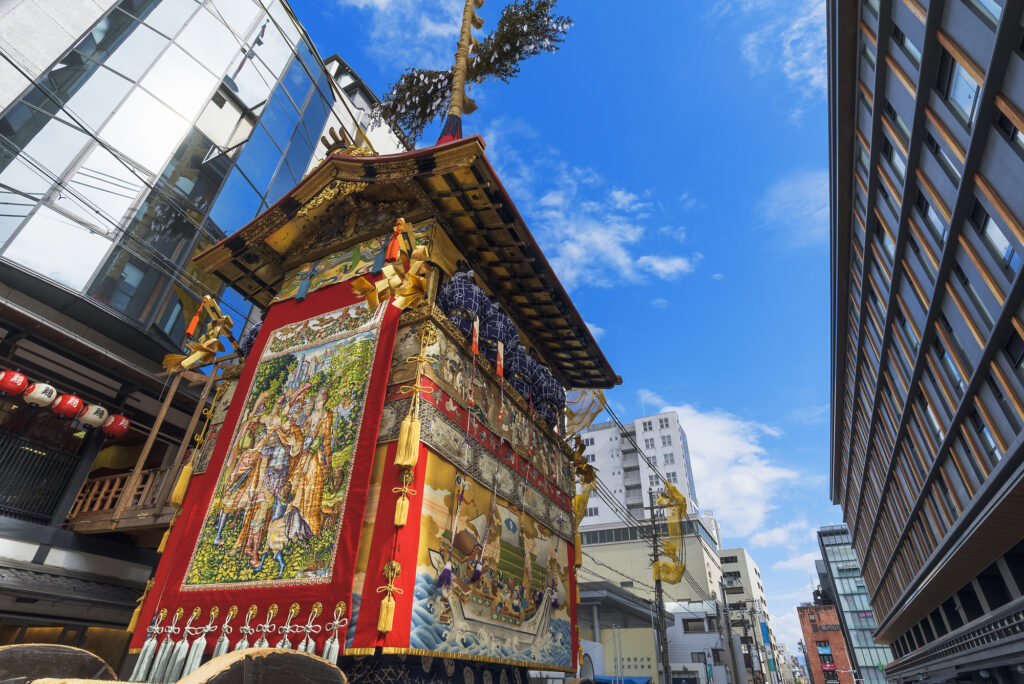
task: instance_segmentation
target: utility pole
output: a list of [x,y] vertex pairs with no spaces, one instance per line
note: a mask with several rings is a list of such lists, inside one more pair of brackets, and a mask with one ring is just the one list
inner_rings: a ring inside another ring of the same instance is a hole
[[[657,612],[657,628],[661,654],[661,666],[663,673],[662,684],[671,684],[671,667],[668,646],[666,620],[662,582],[660,577],[655,579],[655,600]],[[659,559],[660,538],[655,518],[655,506],[654,489],[649,489],[650,504],[649,508],[652,538],[652,567]]]
[[722,613],[724,620],[727,645],[731,658],[734,673],[733,678],[734,684],[738,684],[742,681],[741,674],[741,670],[738,664],[737,658],[732,636],[731,623],[731,618],[725,596],[724,577],[720,576],[719,584],[720,588],[719,594],[722,606]]

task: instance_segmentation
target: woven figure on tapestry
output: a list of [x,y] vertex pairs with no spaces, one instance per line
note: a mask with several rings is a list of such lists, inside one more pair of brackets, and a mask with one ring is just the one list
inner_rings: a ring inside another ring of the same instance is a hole
[[565,408],[565,393],[564,389],[551,373],[549,369],[542,364],[536,363],[531,381],[535,412],[552,427],[557,426],[558,418]]
[[272,333],[261,355],[182,586],[183,590],[328,582],[331,578],[354,451],[362,421],[362,413],[383,307],[374,313],[363,302],[279,328]]
[[480,342],[485,357],[490,367],[494,367],[497,357],[497,342],[502,342],[506,350],[516,349],[519,345],[519,334],[510,317],[498,307],[497,303],[492,303],[485,313],[480,328]]
[[249,328],[249,329],[242,337],[239,343],[239,348],[243,356],[247,358],[250,354],[253,346],[262,328],[262,322],[260,322]]
[[468,338],[471,337],[474,319],[483,319],[489,305],[489,301],[485,293],[473,280],[474,276],[472,271],[456,273],[440,287],[436,301],[449,320]]
[[538,363],[526,350],[522,345],[510,350],[506,349],[505,356],[505,377],[513,387],[527,402],[531,401],[532,380]]

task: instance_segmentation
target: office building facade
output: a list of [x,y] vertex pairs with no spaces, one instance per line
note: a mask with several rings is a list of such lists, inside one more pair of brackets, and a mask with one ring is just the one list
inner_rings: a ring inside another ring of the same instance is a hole
[[[120,659],[125,625],[157,558],[155,549],[174,509],[166,504],[200,392],[185,382],[164,408],[162,425],[147,448],[148,435],[168,392],[161,357],[182,350],[185,328],[204,295],[214,295],[240,332],[247,321],[260,318],[243,299],[191,265],[191,256],[247,223],[295,185],[324,153],[320,138],[330,126],[354,136],[375,97],[339,58],[320,59],[285,4],[277,0],[81,0],[13,0],[0,7],[0,264],[0,370],[12,370],[131,419],[130,431],[115,439],[30,404],[20,395],[0,395],[0,644],[50,640],[89,647],[115,663]],[[402,150],[400,142],[384,130],[368,135],[381,154]],[[142,470],[137,487],[129,488],[131,470]],[[89,506],[82,507],[80,492],[89,492]]]
[[767,607],[767,601],[759,568],[746,549],[739,547],[719,550],[724,590],[724,600],[730,616],[732,629],[740,636],[747,668],[751,679],[756,684],[763,682],[778,684],[781,680],[778,664],[777,644]]
[[[660,480],[651,467],[652,463],[688,500],[688,507],[692,512],[699,509],[693,478],[688,445],[685,432],[674,411],[639,418],[624,424],[621,430],[615,422],[594,423],[583,436],[587,456],[601,474],[602,481],[619,497],[633,516],[639,519],[647,517],[648,493],[650,489],[658,490],[661,486]],[[591,525],[616,523],[619,519],[609,507],[592,501],[583,524]]]
[[832,264],[832,370],[831,499],[843,509],[877,622],[876,642],[891,646],[896,660],[886,668],[888,680],[937,681],[997,667],[1011,673],[1024,662],[1021,634],[1003,628],[1007,620],[1024,620],[1020,494],[1024,492],[1021,434],[1024,418],[1024,329],[1021,308],[1024,289],[1019,274],[1024,248],[1024,197],[1019,188],[1024,169],[1024,64],[1020,4],[990,0],[835,0],[828,2],[828,41]]
[[825,574],[824,580],[828,582],[831,596],[835,603],[852,664],[856,671],[856,678],[872,684],[883,684],[886,680],[881,668],[892,660],[890,648],[874,643],[873,635],[877,627],[857,558],[852,548],[852,540],[846,527],[841,524],[820,528],[817,533]]
[[832,605],[803,604],[797,607],[798,616],[802,634],[805,654],[809,676],[815,684],[854,684],[862,679],[854,673],[849,656],[847,646],[840,623],[836,606]]

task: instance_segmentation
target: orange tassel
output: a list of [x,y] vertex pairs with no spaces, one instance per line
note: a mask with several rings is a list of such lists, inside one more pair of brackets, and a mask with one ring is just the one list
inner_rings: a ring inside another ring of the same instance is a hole
[[194,334],[198,324],[205,303],[205,299],[200,301],[199,307],[190,322],[185,333],[186,338],[191,338]]

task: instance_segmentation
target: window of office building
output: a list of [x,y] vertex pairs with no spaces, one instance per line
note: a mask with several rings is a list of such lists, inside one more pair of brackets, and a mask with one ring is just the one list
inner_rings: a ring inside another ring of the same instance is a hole
[[1021,265],[1021,258],[1007,237],[1003,230],[989,215],[982,204],[976,201],[971,215],[972,223],[979,234],[983,237],[988,248],[1002,266],[1011,272],[1016,273]]
[[669,483],[674,484],[678,484],[677,472],[673,471],[666,472],[666,478]]
[[887,159],[895,172],[898,180],[902,184],[906,175],[906,161],[887,138],[883,137],[882,150],[883,157]]
[[670,452],[663,455],[663,464],[667,466],[668,465],[673,465],[675,461],[674,454]]
[[668,428],[670,425],[670,420],[666,417],[662,417],[658,419],[659,424],[659,428],[664,429]]
[[661,446],[672,446],[672,439],[671,435],[663,435],[661,438]]
[[642,430],[645,432],[652,431],[653,429],[653,422],[651,421],[643,421],[642,424]]
[[949,53],[944,51],[941,59],[937,85],[937,89],[961,118],[968,127],[974,122],[977,112],[977,103],[980,87],[969,74]]
[[893,23],[892,28],[892,34],[893,42],[901,47],[915,66],[920,66],[921,52],[917,47],[904,33],[897,24]]
[[967,4],[978,11],[979,14],[993,27],[997,24],[1001,15],[1002,6],[995,0],[968,0]]
[[644,443],[646,449],[652,449],[656,448],[656,441],[652,438],[645,438]]
[[923,190],[918,192],[915,202],[915,206],[927,225],[931,230],[940,245],[944,244],[948,228],[941,216],[932,205]]

